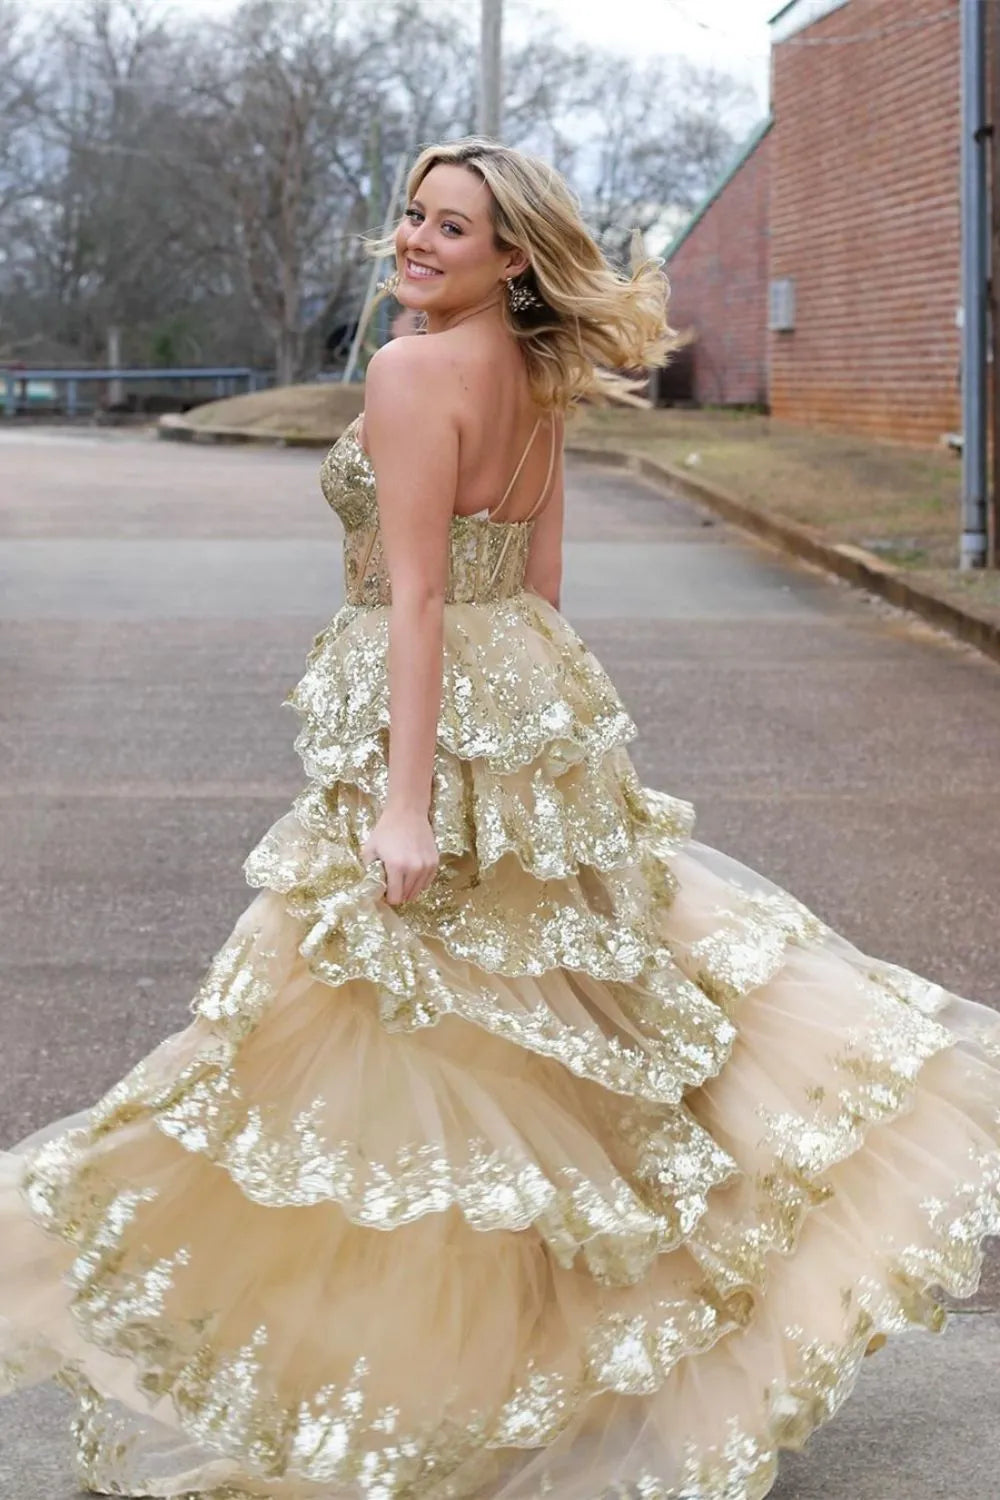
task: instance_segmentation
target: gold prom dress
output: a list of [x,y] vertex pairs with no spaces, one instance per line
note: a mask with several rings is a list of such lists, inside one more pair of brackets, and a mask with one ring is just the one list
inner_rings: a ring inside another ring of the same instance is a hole
[[981,1276],[983,1237],[1000,1232],[1000,1032],[994,1012],[857,949],[782,888],[693,838],[691,805],[640,785],[625,748],[636,729],[607,675],[559,612],[522,586],[531,523],[454,518],[431,816],[442,858],[436,881],[415,902],[389,908],[378,873],[358,855],[387,791],[387,584],[371,465],[351,424],[322,464],[323,491],[345,526],[346,603],[315,639],[292,702],[306,786],[243,866],[255,894],[193,996],[191,1023],[166,1039],[90,1109],[56,1122],[0,1156],[0,1374],[7,1389],[54,1377],[73,1393],[79,1479],[98,1493],[291,1500],[758,1500],[774,1483],[779,1448],[800,1446],[849,1394],[864,1355],[888,1333],[945,1321],[935,1288],[967,1297]]

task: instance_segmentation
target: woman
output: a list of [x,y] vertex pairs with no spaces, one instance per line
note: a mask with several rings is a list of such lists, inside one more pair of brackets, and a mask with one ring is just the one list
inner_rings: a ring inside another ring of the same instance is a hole
[[77,1395],[79,1472],[91,1490],[123,1494],[305,1497],[748,1500],[769,1491],[780,1446],[799,1446],[848,1394],[863,1356],[894,1330],[943,1323],[933,1286],[966,1296],[977,1286],[983,1237],[1000,1228],[1000,1050],[994,1014],[856,949],[768,880],[691,839],[692,808],[639,785],[624,747],[635,730],[610,681],[559,614],[563,416],[612,382],[594,366],[628,369],[663,360],[671,345],[661,276],[647,263],[625,278],[607,267],[560,178],[531,157],[474,138],[421,153],[394,242],[400,302],[423,315],[427,335],[392,342],[370,364],[364,409],[323,463],[323,490],[344,523],[347,603],[316,640],[294,693],[307,787],[246,860],[247,879],[260,888],[193,999],[193,1024],[169,1038],[89,1111],[52,1125],[0,1158],[0,1326],[8,1387],[55,1375]]

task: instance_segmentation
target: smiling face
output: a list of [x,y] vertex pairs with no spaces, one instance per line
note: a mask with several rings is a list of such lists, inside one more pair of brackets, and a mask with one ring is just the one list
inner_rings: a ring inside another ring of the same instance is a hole
[[395,296],[406,307],[428,313],[435,319],[499,299],[506,279],[521,272],[528,263],[522,251],[496,248],[490,211],[491,194],[480,176],[464,166],[439,162],[427,172],[406,209],[395,234],[396,264],[400,279]]

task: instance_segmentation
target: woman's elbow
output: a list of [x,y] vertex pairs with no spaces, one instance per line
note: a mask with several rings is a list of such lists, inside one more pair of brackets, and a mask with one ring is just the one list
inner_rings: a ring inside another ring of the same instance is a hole
[[445,584],[432,580],[407,581],[404,585],[393,585],[391,593],[393,616],[413,622],[434,622],[440,620],[443,615],[445,599]]
[[558,610],[560,606],[561,582],[561,574],[554,572],[545,572],[539,571],[529,573],[525,579],[525,586],[527,590],[534,593],[544,599],[554,608]]

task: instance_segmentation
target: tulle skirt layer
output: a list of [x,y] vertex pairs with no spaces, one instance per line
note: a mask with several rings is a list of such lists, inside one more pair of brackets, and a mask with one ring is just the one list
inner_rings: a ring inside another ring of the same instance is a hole
[[[978,1285],[984,1236],[1000,1232],[1000,1033],[994,1012],[859,951],[771,881],[691,838],[691,809],[639,786],[621,743],[628,721],[559,618],[532,603],[540,619],[524,653],[541,658],[565,705],[521,762],[498,737],[502,766],[456,729],[440,743],[433,812],[445,860],[424,899],[393,910],[358,853],[377,810],[386,745],[374,691],[358,695],[364,734],[341,722],[324,764],[306,704],[308,788],[247,859],[255,894],[192,1000],[192,1022],[160,1045],[89,1110],[50,1125],[0,1157],[0,1379],[6,1389],[54,1377],[74,1392],[80,1480],[99,1492],[135,1495],[405,1500],[758,1500],[772,1485],[779,1448],[799,1446],[848,1394],[864,1354],[898,1329],[944,1325],[937,1289],[964,1297]],[[319,638],[301,697],[329,712],[320,688],[375,629],[372,610]],[[451,653],[489,653],[491,636],[475,615]]]

